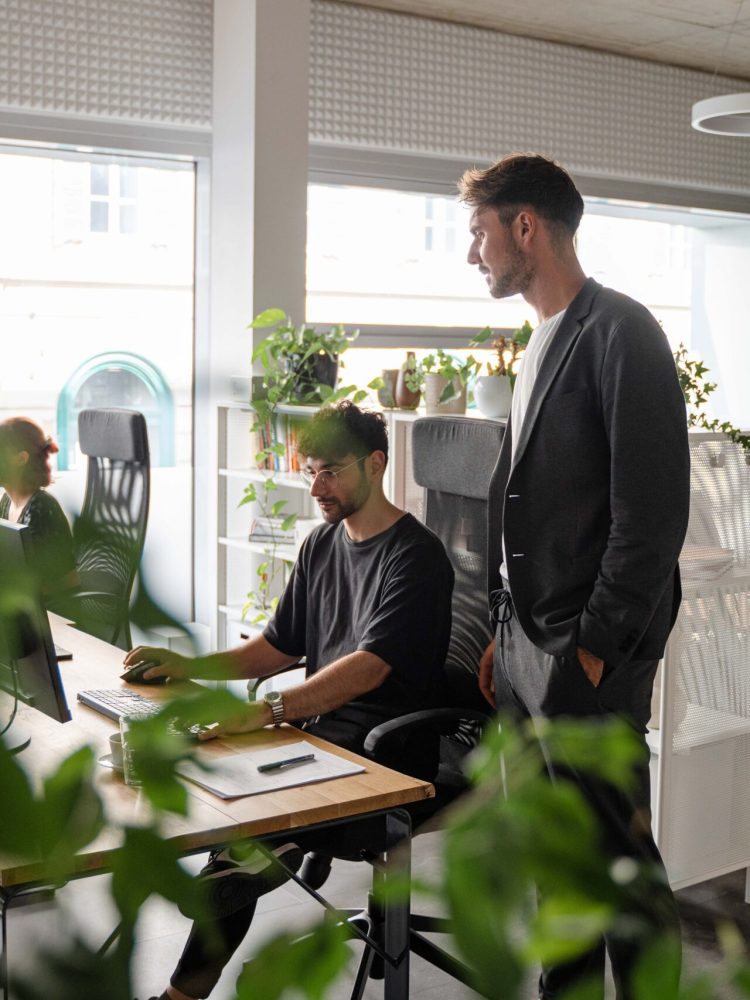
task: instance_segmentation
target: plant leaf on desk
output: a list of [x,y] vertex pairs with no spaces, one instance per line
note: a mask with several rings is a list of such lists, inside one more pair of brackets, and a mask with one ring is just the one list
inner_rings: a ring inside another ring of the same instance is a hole
[[191,916],[206,916],[206,910],[202,886],[181,865],[178,850],[172,842],[164,839],[158,829],[129,827],[125,832],[125,840],[123,846],[115,855],[112,865],[112,893],[123,920],[130,924],[135,922],[140,907],[153,893],[178,904]]
[[45,779],[43,787],[43,798],[40,804],[40,838],[46,868],[53,879],[63,879],[66,873],[70,872],[73,859],[77,852],[92,842],[104,827],[104,813],[101,801],[93,785],[93,777],[96,764],[92,747],[83,747],[65,759],[54,773]]
[[22,858],[38,856],[38,844],[36,834],[39,828],[39,815],[38,806],[31,788],[26,772],[20,767],[16,757],[8,752],[2,739],[0,739],[0,785],[5,803],[12,803],[12,808],[4,808],[2,821],[0,825],[0,850]]

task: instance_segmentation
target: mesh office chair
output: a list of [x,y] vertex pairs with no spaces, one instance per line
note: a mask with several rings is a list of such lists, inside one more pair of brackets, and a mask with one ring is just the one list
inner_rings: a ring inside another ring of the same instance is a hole
[[129,616],[130,597],[143,548],[149,508],[150,472],[148,436],[145,418],[140,412],[115,408],[82,410],[79,416],[79,443],[82,451],[88,458],[87,482],[82,511],[74,527],[74,550],[80,585],[71,614],[80,628],[124,649],[132,647]]
[[[409,745],[433,743],[437,770],[430,778],[435,786],[436,797],[407,807],[415,832],[468,789],[461,767],[462,759],[475,744],[482,726],[489,721],[491,710],[479,690],[476,676],[479,660],[492,637],[487,602],[488,586],[496,586],[495,576],[501,561],[501,540],[491,530],[494,512],[502,502],[503,489],[493,476],[505,428],[505,424],[462,417],[434,417],[415,421],[412,439],[414,478],[425,491],[424,521],[443,541],[455,572],[451,638],[445,668],[445,685],[440,707],[413,713],[380,725],[371,731],[365,743],[365,750],[375,761],[403,771],[409,758]],[[457,979],[470,985],[469,970],[423,934],[451,932],[448,920],[410,914],[410,950]],[[351,1000],[360,1000],[368,977],[380,977],[382,964],[371,948],[365,947]],[[314,889],[321,884],[331,859],[317,853],[308,857],[300,874]],[[377,939],[381,916],[372,898],[367,911],[344,911],[347,917]]]

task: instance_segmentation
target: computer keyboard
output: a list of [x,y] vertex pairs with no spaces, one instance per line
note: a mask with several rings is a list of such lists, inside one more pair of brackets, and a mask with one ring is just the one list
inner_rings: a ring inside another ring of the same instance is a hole
[[160,711],[164,703],[143,696],[133,691],[124,689],[108,689],[86,690],[78,692],[77,697],[79,701],[111,719],[118,721],[123,716],[139,714],[154,715]]
[[[134,715],[155,715],[163,708],[165,703],[145,697],[127,688],[121,689],[101,689],[80,691],[77,695],[77,700],[118,723],[122,716]],[[204,728],[198,724],[189,724],[175,718],[168,721],[167,732],[185,737],[192,742],[198,742]]]

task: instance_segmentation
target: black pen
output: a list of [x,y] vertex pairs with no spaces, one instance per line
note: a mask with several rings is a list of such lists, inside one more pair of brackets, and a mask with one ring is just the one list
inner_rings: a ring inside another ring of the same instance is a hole
[[285,759],[265,764],[258,765],[257,770],[263,773],[277,770],[314,760],[315,756],[312,752],[304,755]]

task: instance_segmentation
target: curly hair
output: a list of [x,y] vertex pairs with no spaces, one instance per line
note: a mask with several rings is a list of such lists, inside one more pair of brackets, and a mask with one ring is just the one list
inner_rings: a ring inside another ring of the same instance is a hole
[[324,407],[305,425],[298,438],[297,449],[300,455],[330,461],[339,461],[350,454],[362,458],[378,450],[383,452],[387,463],[388,453],[388,441],[386,424],[382,414],[374,411],[364,411],[350,401],[346,400]]
[[509,225],[520,210],[529,206],[554,227],[558,227],[570,236],[574,236],[580,223],[584,208],[583,200],[567,171],[557,163],[538,154],[513,153],[504,157],[486,169],[468,169],[458,181],[459,199],[471,207],[491,207],[496,209],[504,225]]

